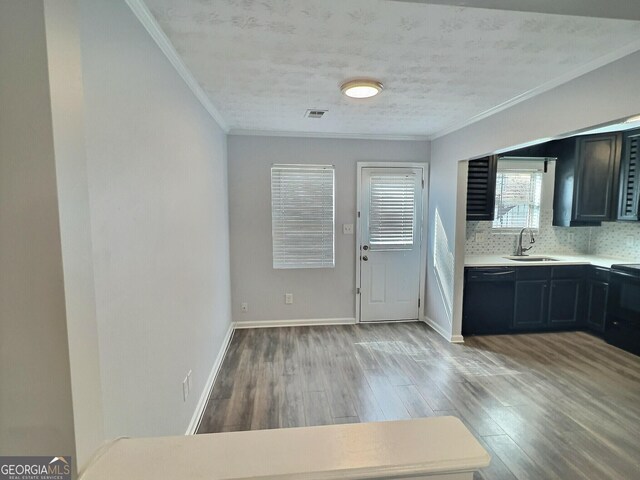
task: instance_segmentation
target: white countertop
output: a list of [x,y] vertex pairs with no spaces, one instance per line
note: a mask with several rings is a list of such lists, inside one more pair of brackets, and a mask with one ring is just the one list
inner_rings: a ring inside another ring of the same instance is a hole
[[[206,479],[210,480],[233,479],[289,479],[322,480],[415,477],[432,474],[436,478],[452,478],[451,472],[472,472],[489,464],[490,456],[458,418],[448,416],[397,421],[267,430],[199,435],[152,438],[122,439],[109,446],[81,475],[81,480],[143,480]],[[472,473],[458,474],[455,478],[472,478]]]
[[469,255],[465,257],[465,266],[468,267],[512,266],[550,266],[573,265],[591,265],[605,268],[609,268],[614,264],[634,263],[626,259],[589,255],[569,255],[548,253],[537,253],[529,255],[536,257],[549,257],[559,260],[555,261],[539,262],[510,260],[504,257],[509,255]]

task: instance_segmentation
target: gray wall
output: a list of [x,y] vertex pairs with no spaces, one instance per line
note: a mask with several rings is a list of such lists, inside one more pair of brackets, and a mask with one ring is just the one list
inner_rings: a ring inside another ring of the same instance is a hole
[[60,233],[47,64],[47,55],[43,6],[41,1],[4,1],[0,6],[0,126],[0,455],[75,455],[74,436]]
[[[387,141],[237,136],[228,137],[231,244],[232,308],[234,321],[286,320],[351,318],[355,316],[354,296],[355,282],[355,236],[342,234],[342,223],[356,223],[356,161],[386,161],[427,162],[429,158],[429,142],[407,141]],[[336,168],[336,267],[332,269],[273,270],[272,264],[270,168],[273,163],[301,163],[334,164]],[[284,305],[284,295],[287,291],[294,294],[294,305]],[[240,312],[241,302],[249,302],[249,312]]]
[[438,208],[447,213],[443,217],[448,238],[450,250],[455,260],[455,295],[451,306],[453,317],[450,322],[443,313],[445,308],[433,282],[433,266],[429,264],[427,274],[427,316],[454,335],[459,335],[461,326],[462,293],[465,235],[464,203],[466,196],[465,175],[462,171],[460,181],[455,173],[458,168],[458,162],[535,140],[570,133],[640,113],[640,97],[637,93],[637,79],[640,75],[640,51],[514,106],[460,130],[434,140],[432,146],[430,205],[430,215]]
[[[123,1],[89,0],[81,2],[81,35],[89,189],[105,432],[106,437],[184,434],[231,322],[230,298],[226,141],[224,133],[206,112]],[[182,382],[188,371],[193,370],[192,391],[185,404],[182,397]]]

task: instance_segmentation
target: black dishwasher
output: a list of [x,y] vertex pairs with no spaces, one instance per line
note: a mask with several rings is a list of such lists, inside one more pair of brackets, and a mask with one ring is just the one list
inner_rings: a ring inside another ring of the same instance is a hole
[[507,267],[479,267],[465,269],[465,284],[463,310],[462,335],[494,334],[508,332],[513,322],[514,312],[515,269]]

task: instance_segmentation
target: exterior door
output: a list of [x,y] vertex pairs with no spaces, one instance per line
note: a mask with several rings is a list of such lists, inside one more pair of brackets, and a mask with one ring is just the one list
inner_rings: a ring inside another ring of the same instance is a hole
[[366,167],[362,169],[360,192],[361,196],[361,209],[360,282],[361,287],[360,302],[360,321],[364,322],[418,319],[419,315],[421,234],[422,230],[422,212],[423,168],[399,168]]

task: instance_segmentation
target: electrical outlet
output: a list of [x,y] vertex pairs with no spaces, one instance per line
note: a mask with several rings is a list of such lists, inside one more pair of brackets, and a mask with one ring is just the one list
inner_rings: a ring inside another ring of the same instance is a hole
[[291,293],[286,293],[285,296],[285,304],[287,304],[289,305],[294,303],[293,298],[293,294]]
[[570,232],[567,234],[567,238],[568,242],[574,242],[575,240],[575,234],[574,232]]
[[352,224],[343,224],[343,234],[346,235],[353,235],[354,233],[354,225]]
[[241,304],[241,311],[244,312],[248,312],[249,308],[248,303],[245,302]]

